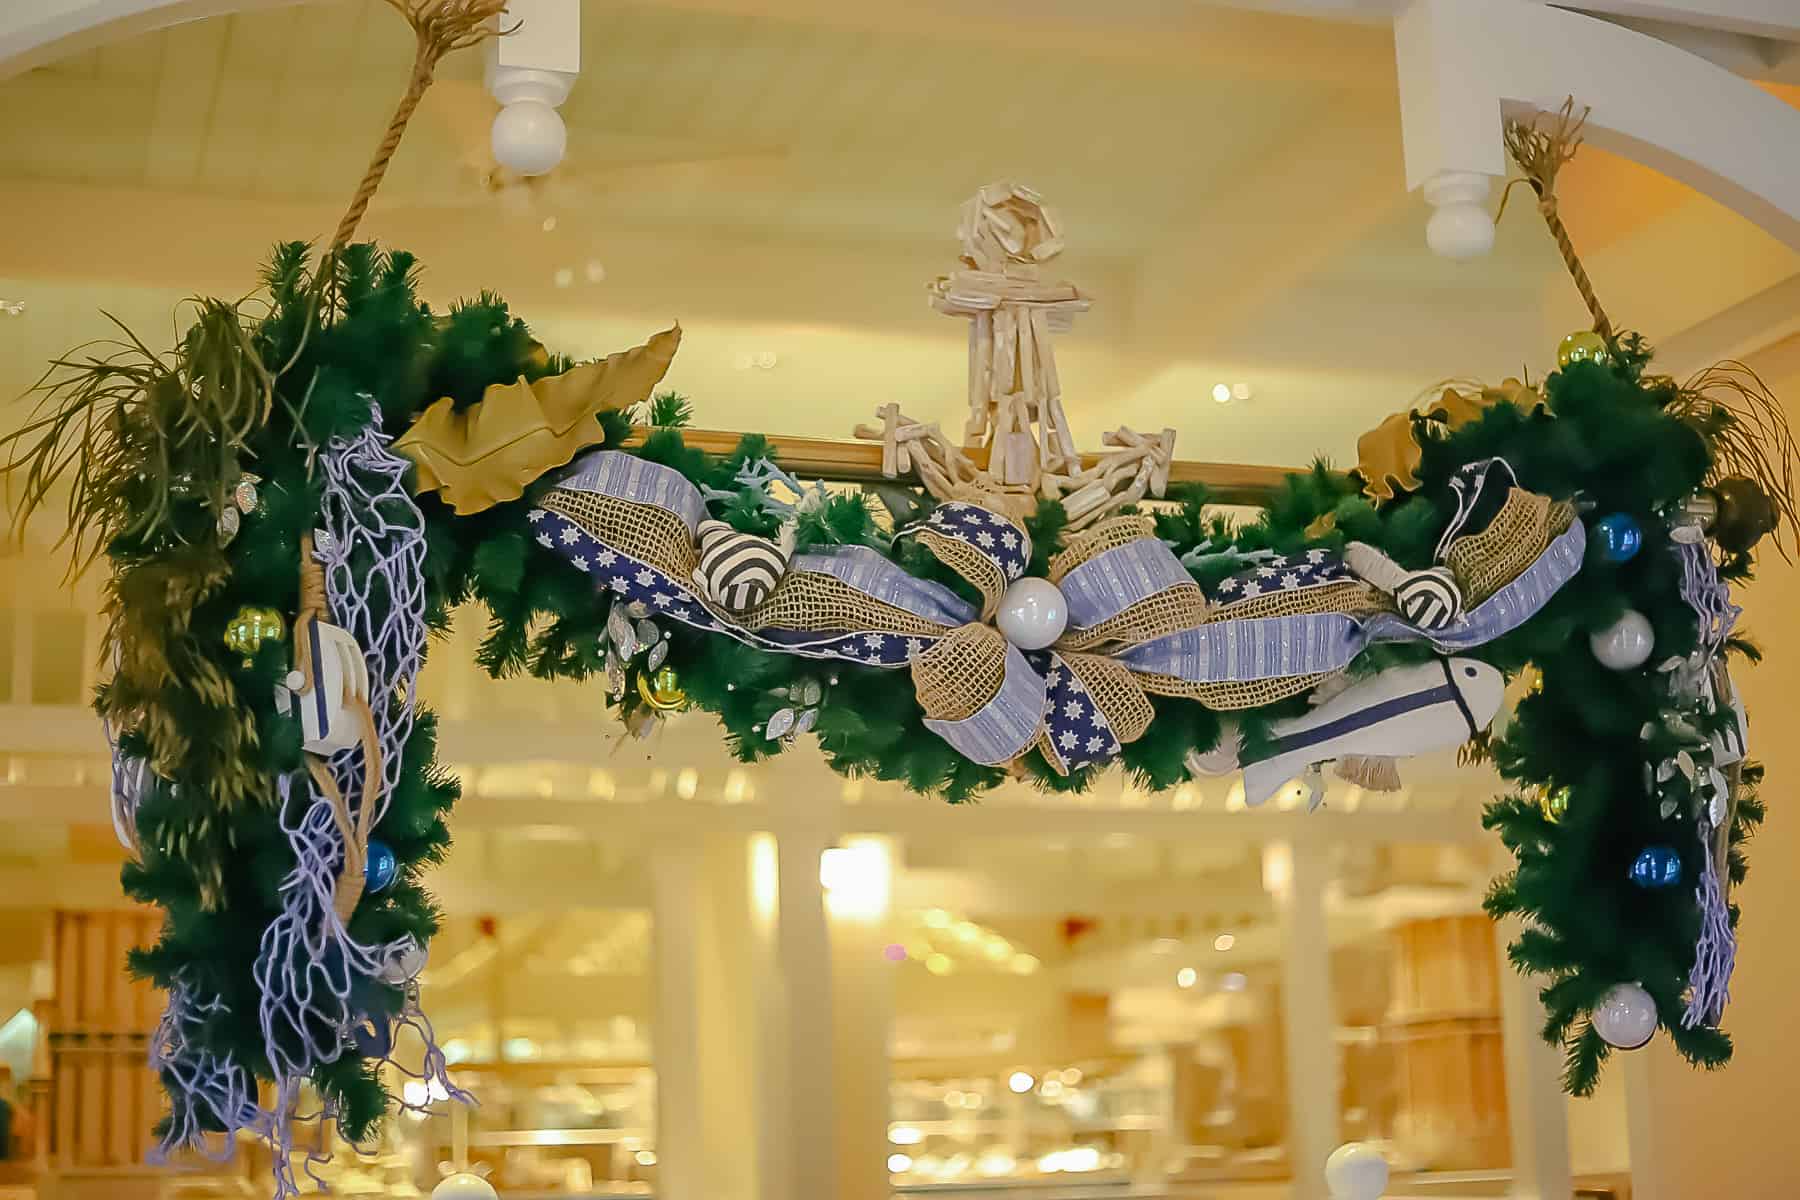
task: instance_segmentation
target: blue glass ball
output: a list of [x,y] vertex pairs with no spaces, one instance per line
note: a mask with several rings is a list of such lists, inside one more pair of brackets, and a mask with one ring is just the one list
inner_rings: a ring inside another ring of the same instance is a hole
[[1636,519],[1628,513],[1613,513],[1601,518],[1592,525],[1590,532],[1598,556],[1604,563],[1621,564],[1633,558],[1643,546],[1643,533]]
[[1631,881],[1638,886],[1648,889],[1668,888],[1680,883],[1682,875],[1682,862],[1677,849],[1666,845],[1653,845],[1642,850],[1633,862],[1630,872]]
[[368,845],[365,873],[365,884],[367,892],[383,892],[393,884],[399,874],[399,864],[394,851],[383,842],[371,840]]

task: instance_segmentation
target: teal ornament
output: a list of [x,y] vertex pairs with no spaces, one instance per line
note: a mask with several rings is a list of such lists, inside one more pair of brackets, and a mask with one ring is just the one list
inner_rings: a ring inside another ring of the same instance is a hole
[[396,854],[387,844],[372,839],[368,845],[365,869],[365,885],[368,892],[378,893],[387,890],[395,881],[400,870]]
[[1628,561],[1638,553],[1643,543],[1643,533],[1636,519],[1628,513],[1612,513],[1596,521],[1590,529],[1590,538],[1597,556],[1602,562],[1617,565]]
[[1653,845],[1641,850],[1630,868],[1630,880],[1639,887],[1652,890],[1672,887],[1680,883],[1682,875],[1682,862],[1677,849],[1667,845]]

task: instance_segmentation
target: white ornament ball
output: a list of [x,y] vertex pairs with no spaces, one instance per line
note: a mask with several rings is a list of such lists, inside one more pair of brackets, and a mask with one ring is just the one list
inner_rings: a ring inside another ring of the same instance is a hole
[[1325,1179],[1332,1200],[1379,1200],[1386,1188],[1389,1178],[1389,1164],[1374,1147],[1361,1142],[1351,1142],[1340,1146],[1329,1156],[1325,1168]]
[[1637,983],[1620,983],[1609,989],[1593,1012],[1591,1018],[1594,1029],[1609,1045],[1622,1049],[1636,1049],[1646,1044],[1656,1032],[1658,1021],[1654,1001],[1647,991]]
[[1426,234],[1429,247],[1439,256],[1457,260],[1482,256],[1491,251],[1495,243],[1496,229],[1493,219],[1483,206],[1457,203],[1437,208],[1428,221]]
[[523,176],[535,176],[549,171],[561,162],[566,148],[566,128],[555,108],[539,100],[521,99],[507,105],[495,116],[491,132],[491,147],[497,162]]
[[1632,670],[1642,665],[1651,657],[1654,647],[1654,635],[1650,620],[1636,610],[1627,610],[1613,625],[1590,634],[1590,648],[1595,658],[1607,668],[1617,671]]
[[1058,587],[1046,579],[1028,577],[1017,580],[1010,585],[1001,600],[996,619],[1000,632],[1013,645],[1023,650],[1036,650],[1050,646],[1063,634],[1068,621],[1067,603]]
[[498,1192],[482,1177],[473,1173],[463,1172],[446,1177],[433,1191],[431,1200],[498,1200]]

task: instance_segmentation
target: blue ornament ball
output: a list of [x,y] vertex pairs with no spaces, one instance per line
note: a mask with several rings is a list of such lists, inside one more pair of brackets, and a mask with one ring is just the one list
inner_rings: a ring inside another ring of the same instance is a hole
[[1641,851],[1633,863],[1630,872],[1631,881],[1639,887],[1650,889],[1660,889],[1676,886],[1682,879],[1682,862],[1677,849],[1666,845],[1652,845]]
[[1590,529],[1597,556],[1604,562],[1616,565],[1628,561],[1638,553],[1643,543],[1643,533],[1636,519],[1628,513],[1612,513],[1596,521]]
[[394,851],[383,842],[371,840],[368,845],[365,873],[365,884],[367,892],[383,892],[393,884],[399,874],[399,864]]

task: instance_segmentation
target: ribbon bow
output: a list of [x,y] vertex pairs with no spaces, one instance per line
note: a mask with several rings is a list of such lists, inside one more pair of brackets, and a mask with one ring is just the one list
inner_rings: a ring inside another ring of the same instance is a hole
[[981,617],[947,632],[910,660],[911,674],[928,726],[969,759],[989,765],[1008,763],[1035,746],[1059,774],[1109,760],[1146,731],[1155,713],[1142,681],[1108,652],[1203,621],[1208,605],[1200,589],[1167,546],[1155,538],[1152,519],[1139,516],[1114,517],[1096,524],[1050,561],[1047,579],[1062,592],[1070,618],[1063,633],[1048,651],[1028,651],[1012,644],[992,622],[1007,587],[1021,579],[1032,552],[1028,533],[1004,515],[967,502],[941,503],[922,524],[906,531],[982,593]]
[[[1245,585],[1247,599],[1210,608],[1199,587],[1144,516],[1115,516],[1082,532],[1050,561],[1047,575],[1063,596],[1070,616],[1065,631],[1048,650],[1026,651],[1010,643],[992,622],[1007,588],[1024,577],[1033,550],[1026,529],[1003,514],[967,501],[947,501],[897,536],[914,538],[981,595],[977,606],[938,582],[918,578],[868,547],[835,547],[797,553],[770,597],[748,614],[724,612],[694,590],[695,532],[708,513],[699,490],[677,471],[622,452],[598,451],[570,466],[529,516],[539,542],[593,577],[597,588],[678,621],[774,651],[910,671],[928,726],[972,762],[1007,764],[1036,746],[1059,773],[1108,761],[1145,732],[1154,714],[1150,694],[1189,697],[1223,709],[1258,701],[1218,699],[1220,685],[1303,680],[1339,671],[1373,641],[1423,640],[1447,654],[1486,642],[1525,622],[1580,568],[1585,534],[1578,520],[1554,539],[1527,569],[1444,631],[1426,631],[1385,610],[1379,600],[1344,606],[1334,590],[1306,603],[1309,588],[1361,588],[1318,548],[1289,564],[1279,556],[1254,570],[1267,584]],[[1277,592],[1292,589],[1293,601],[1267,602]]]

